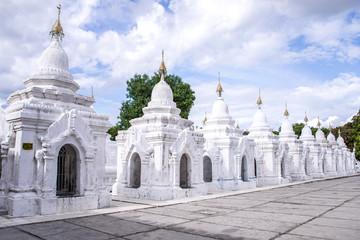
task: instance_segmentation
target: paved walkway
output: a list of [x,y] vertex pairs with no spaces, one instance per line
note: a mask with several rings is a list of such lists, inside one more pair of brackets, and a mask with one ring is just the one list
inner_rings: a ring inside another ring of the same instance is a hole
[[161,202],[149,201],[137,201],[121,199],[115,199],[111,208],[76,213],[20,218],[12,218],[0,217],[0,239],[100,239],[236,239],[304,239],[360,239],[360,175],[351,177],[289,185],[281,187],[270,187],[262,189],[214,194],[195,199],[185,199],[174,201]]

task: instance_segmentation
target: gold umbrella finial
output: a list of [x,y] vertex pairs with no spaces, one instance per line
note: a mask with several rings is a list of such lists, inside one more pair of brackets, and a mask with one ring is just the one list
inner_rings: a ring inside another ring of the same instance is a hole
[[320,129],[321,124],[318,116],[318,121],[317,125]]
[[307,115],[305,110],[305,117],[304,120],[306,124],[308,121]]
[[60,20],[61,9],[61,5],[60,3],[57,7],[58,11],[58,17],[49,34],[50,35],[52,40],[54,36],[57,41],[59,39],[61,42],[65,34],[63,32],[63,28],[62,28]]
[[288,117],[289,115],[289,113],[287,109],[287,103],[285,103],[285,109],[284,116]]
[[220,72],[218,72],[218,86],[216,92],[217,92],[219,97],[223,96],[222,95],[223,89],[220,82]]
[[260,109],[262,104],[262,100],[260,94],[260,87],[259,90],[259,96],[257,102],[258,108]]
[[161,64],[159,68],[159,72],[163,74],[164,75],[166,75],[167,72],[166,67],[164,61],[164,50],[162,50],[162,60]]

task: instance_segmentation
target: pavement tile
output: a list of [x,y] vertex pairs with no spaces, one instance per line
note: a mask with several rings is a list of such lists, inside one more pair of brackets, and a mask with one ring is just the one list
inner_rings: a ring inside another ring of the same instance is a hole
[[211,217],[200,220],[202,222],[206,222],[228,226],[242,227],[245,228],[262,230],[275,232],[282,233],[287,231],[297,226],[299,224],[293,223],[282,222],[270,220],[257,219],[249,218],[240,218],[228,216],[217,216],[215,217]]
[[189,220],[170,216],[166,216],[157,214],[153,214],[144,212],[139,212],[136,211],[132,212],[125,212],[110,214],[109,216],[117,218],[119,218],[131,221],[138,222],[158,227],[162,227],[175,224],[183,223],[189,221]]
[[46,238],[44,239],[51,240],[62,240],[66,239],[67,240],[103,240],[112,239],[115,237],[108,234],[90,229],[86,228],[80,228],[76,229],[58,234],[46,236]]
[[208,236],[216,238],[227,239],[259,239],[257,240],[265,239],[269,239],[274,237],[278,235],[278,234],[274,232],[264,231],[252,229],[241,228],[230,226],[226,226],[218,224],[208,223],[196,221],[191,222],[183,223],[184,224],[174,225],[167,228],[170,229],[187,232],[188,233],[198,234],[204,236]]
[[21,229],[22,230],[33,234],[40,237],[45,237],[50,235],[59,234],[77,229],[81,228],[82,227],[73,224],[62,221],[53,221],[55,222],[50,222],[31,224],[18,226],[17,228]]
[[249,218],[258,219],[271,220],[283,222],[298,223],[298,224],[303,223],[311,219],[312,217],[313,216],[308,216],[292,214],[273,213],[263,212],[259,212],[251,211],[241,210],[229,214],[226,216],[238,217],[245,218],[245,219]]
[[[323,215],[322,216],[322,217],[331,218],[344,219],[360,221],[360,217],[359,213],[353,212],[348,212],[334,211],[335,210],[327,212]],[[360,226],[359,227],[360,229]]]
[[235,211],[235,210],[223,208],[217,208],[206,206],[197,205],[194,203],[189,203],[187,204],[183,204],[167,206],[165,207],[168,208],[175,209],[187,212],[195,213],[199,214],[212,215],[218,215],[227,214]]
[[309,224],[305,224],[289,232],[290,234],[294,234],[308,236],[315,238],[326,238],[336,240],[358,240],[360,235],[360,230],[347,229],[343,228],[334,227],[322,226]]
[[[304,236],[291,234],[287,234],[285,235],[281,235],[281,236],[274,239],[278,240],[314,240],[314,237]],[[324,239],[328,240],[328,238],[324,238],[316,237],[316,239],[320,239],[318,240]]]
[[159,207],[157,208],[152,208],[139,210],[137,211],[144,212],[168,216],[172,216],[190,220],[193,220],[202,218],[210,216],[208,214],[204,214],[192,212],[185,211],[172,208],[168,207]]
[[360,230],[360,221],[354,220],[352,218],[352,220],[333,218],[319,217],[309,222],[308,224],[315,225],[319,225],[331,227],[347,228],[356,230]]
[[0,229],[0,239],[5,240],[26,240],[41,239],[26,233],[20,230],[13,228],[4,228]]
[[138,239],[159,240],[178,239],[195,240],[206,240],[215,239],[213,238],[205,237],[197,235],[169,230],[163,229],[159,229],[157,230],[148,232],[140,233],[134,235],[126,236],[125,239]]
[[76,224],[95,230],[121,237],[123,236],[132,234],[144,231],[147,231],[155,229],[156,227],[151,226],[130,221],[124,220],[119,219],[119,218],[107,216],[109,217],[107,218],[116,219],[103,222],[99,221],[97,222],[92,219],[91,220],[87,222],[87,218],[81,219],[81,221],[77,222],[76,223]]

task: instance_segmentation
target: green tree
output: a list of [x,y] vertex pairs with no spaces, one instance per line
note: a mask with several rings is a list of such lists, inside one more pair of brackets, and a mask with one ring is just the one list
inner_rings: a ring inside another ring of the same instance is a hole
[[[108,133],[111,134],[111,140],[115,140],[118,131],[128,129],[131,125],[129,120],[143,116],[142,109],[147,106],[148,103],[151,99],[152,88],[160,81],[160,73],[154,73],[154,75],[150,77],[146,74],[140,75],[136,74],[131,79],[127,80],[127,89],[126,100],[122,102],[122,104],[118,118],[119,120],[117,124],[108,130]],[[166,75],[165,80],[169,85],[173,92],[173,99],[177,106],[181,111],[180,116],[187,119],[190,113],[191,107],[193,106],[195,99],[195,94],[189,84],[183,82],[179,76],[173,75]]]

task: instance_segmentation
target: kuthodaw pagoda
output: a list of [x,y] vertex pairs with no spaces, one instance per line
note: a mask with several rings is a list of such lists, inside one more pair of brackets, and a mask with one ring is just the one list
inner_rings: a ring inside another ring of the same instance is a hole
[[14,92],[8,98],[8,107],[0,112],[1,167],[0,172],[0,211],[7,211],[9,216],[28,216],[40,214],[50,214],[100,208],[110,206],[111,194],[118,197],[164,200],[204,195],[211,191],[230,191],[318,178],[355,174],[355,153],[348,150],[340,133],[337,141],[331,132],[326,139],[319,126],[314,138],[305,116],[305,125],[298,139],[288,118],[289,114],[286,106],[280,134],[275,136],[267,121],[266,116],[262,108],[262,100],[259,93],[254,120],[246,136],[232,118],[224,98],[220,77],[211,114],[201,129],[194,128],[192,121],[179,117],[180,110],[173,101],[173,92],[165,81],[166,69],[163,56],[160,68],[161,78],[152,91],[151,100],[143,110],[144,116],[130,120],[131,126],[128,130],[120,131],[115,142],[110,141],[106,133],[111,125],[108,120],[108,116],[96,113],[92,106],[95,102],[94,97],[83,96],[76,93],[79,87],[68,70],[68,58],[61,45],[64,34],[60,22],[60,6],[58,18],[50,33],[52,39],[50,45],[41,55],[38,67],[30,78],[24,81],[25,89]]
[[0,186],[0,209],[7,209],[9,216],[29,216],[39,214],[50,214],[71,211],[78,211],[110,206],[111,195],[104,185],[106,131],[111,125],[107,116],[96,113],[92,106],[94,102],[93,98],[80,95],[75,92],[80,88],[68,70],[68,58],[60,43],[64,35],[60,20],[60,6],[59,9],[59,16],[50,33],[52,39],[50,45],[41,55],[38,67],[31,77],[24,81],[25,89],[14,92],[8,98],[9,105],[4,112],[4,117],[6,121],[4,125],[1,147],[2,168]]

